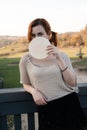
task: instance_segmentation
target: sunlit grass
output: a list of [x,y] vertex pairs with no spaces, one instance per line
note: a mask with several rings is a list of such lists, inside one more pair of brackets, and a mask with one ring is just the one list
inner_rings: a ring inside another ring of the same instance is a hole
[[70,58],[72,62],[73,67],[79,68],[83,68],[83,71],[87,71],[86,67],[87,69],[87,46],[83,48],[82,49],[82,53],[84,53],[83,57],[81,60],[77,54],[79,53],[79,48],[77,47],[73,47],[61,48],[60,50],[66,53],[66,55],[67,53]]
[[[59,49],[69,55],[70,58],[78,58],[77,54],[79,53],[79,47],[67,47],[65,48],[59,48]],[[84,53],[83,57],[87,57],[87,46],[82,48],[82,53]]]

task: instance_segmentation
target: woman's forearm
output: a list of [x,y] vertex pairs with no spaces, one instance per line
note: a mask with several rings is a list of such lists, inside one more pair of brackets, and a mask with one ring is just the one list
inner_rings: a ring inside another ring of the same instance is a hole
[[66,69],[63,73],[62,71],[63,78],[69,85],[74,86],[76,85],[76,76],[74,72],[72,72],[68,67],[67,70]]
[[31,94],[33,94],[33,92],[35,88],[34,89],[31,85],[25,84],[23,84],[23,86],[25,90],[26,91]]
[[74,86],[76,85],[76,77],[75,73],[71,70],[70,70],[66,64],[63,59],[59,59],[61,60],[58,60],[58,65],[60,69],[63,76],[63,78],[69,85]]
[[47,100],[45,96],[38,90],[34,88],[30,85],[26,84],[23,84],[25,90],[29,93],[31,93],[31,95],[32,95],[34,100],[37,105],[43,105],[47,104]]

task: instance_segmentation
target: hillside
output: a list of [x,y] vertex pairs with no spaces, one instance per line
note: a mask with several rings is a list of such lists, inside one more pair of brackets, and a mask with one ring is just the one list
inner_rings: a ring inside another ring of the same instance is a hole
[[0,48],[4,46],[12,43],[13,42],[15,42],[20,38],[16,36],[0,36]]
[[0,57],[12,55],[17,53],[26,52],[28,49],[28,45],[27,38],[26,37],[22,37],[12,36],[13,37],[9,36],[0,36]]

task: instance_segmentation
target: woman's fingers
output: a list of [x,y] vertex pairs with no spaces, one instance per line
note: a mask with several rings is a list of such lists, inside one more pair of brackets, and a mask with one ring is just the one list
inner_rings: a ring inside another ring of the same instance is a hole
[[37,105],[46,105],[47,103],[44,99],[40,99],[35,101]]
[[47,104],[47,100],[45,96],[38,90],[34,89],[33,93],[32,93],[34,100],[37,105],[43,105]]
[[49,45],[47,48],[47,54],[54,54],[54,56],[57,52],[58,54],[58,49],[54,46],[53,45]]

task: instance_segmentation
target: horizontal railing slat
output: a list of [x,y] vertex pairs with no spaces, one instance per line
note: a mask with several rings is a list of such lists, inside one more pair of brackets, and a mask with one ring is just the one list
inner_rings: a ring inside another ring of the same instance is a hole
[[27,101],[22,101],[24,102],[20,101],[22,102],[18,101],[20,102],[15,102],[1,103],[0,106],[0,115],[5,115],[9,114],[7,115],[15,114],[28,113],[33,113],[37,111],[37,106],[33,103],[35,102],[29,101],[31,102]]

